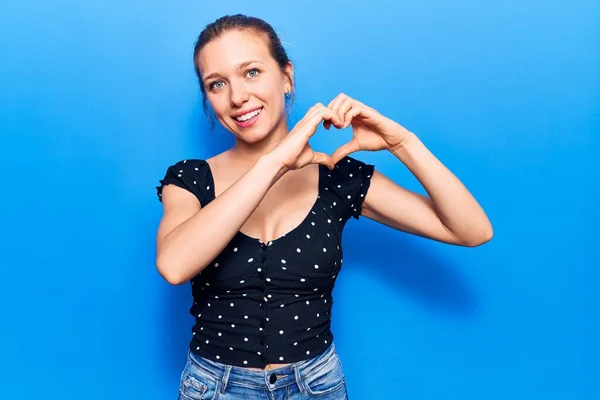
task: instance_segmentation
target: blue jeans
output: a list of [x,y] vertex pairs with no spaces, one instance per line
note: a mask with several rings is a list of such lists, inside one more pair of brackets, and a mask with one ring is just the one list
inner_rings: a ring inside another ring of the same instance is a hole
[[335,345],[332,343],[324,353],[307,360],[299,361],[286,366],[264,371],[258,370],[250,370],[242,367],[223,364],[197,355],[188,350],[188,360],[181,375],[178,400],[243,400],[247,399],[284,400],[300,400],[309,399],[332,400],[348,400],[342,364],[335,349]]

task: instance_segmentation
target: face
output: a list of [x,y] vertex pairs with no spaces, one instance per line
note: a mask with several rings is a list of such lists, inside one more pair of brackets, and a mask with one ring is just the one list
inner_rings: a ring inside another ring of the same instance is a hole
[[[285,106],[284,93],[291,90],[291,82],[271,56],[264,38],[251,32],[230,31],[205,45],[198,55],[197,62],[207,98],[222,125],[240,139],[249,143],[260,141],[275,131],[288,130],[285,118]],[[293,71],[291,64],[287,68],[291,75]]]

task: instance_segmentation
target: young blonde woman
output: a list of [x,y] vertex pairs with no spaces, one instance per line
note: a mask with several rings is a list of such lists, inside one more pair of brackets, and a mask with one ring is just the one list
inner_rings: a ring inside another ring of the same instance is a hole
[[[290,131],[286,117],[294,90],[294,68],[273,28],[261,19],[240,15],[222,17],[202,31],[194,49],[194,61],[207,113],[211,108],[219,122],[235,136],[235,146],[208,159],[187,159],[171,164],[157,189],[164,210],[157,237],[157,265],[159,273],[171,284],[191,283],[193,302],[190,311],[195,318],[187,361],[182,373],[179,390],[179,399],[348,399],[345,378],[330,328],[333,286],[344,262],[340,236],[349,218],[363,216],[402,231],[456,245],[476,246],[492,239],[492,227],[481,207],[456,177],[432,155],[415,134],[357,100],[342,93],[327,104],[316,103]],[[430,196],[426,197],[402,188],[368,165],[348,155],[359,150],[392,152],[416,177]],[[353,139],[330,155],[314,151],[307,142],[322,122],[326,129],[353,127]]]

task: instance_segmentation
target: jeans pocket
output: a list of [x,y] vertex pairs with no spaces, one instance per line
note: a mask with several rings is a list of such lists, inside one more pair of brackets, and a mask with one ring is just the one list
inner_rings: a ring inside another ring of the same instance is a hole
[[345,387],[345,376],[342,369],[341,364],[338,360],[337,355],[334,353],[325,363],[325,364],[315,371],[313,371],[303,380],[308,393],[315,396],[329,394],[341,389]]
[[179,400],[213,400],[217,398],[219,382],[216,377],[211,376],[189,362],[188,362],[181,376],[179,390]]

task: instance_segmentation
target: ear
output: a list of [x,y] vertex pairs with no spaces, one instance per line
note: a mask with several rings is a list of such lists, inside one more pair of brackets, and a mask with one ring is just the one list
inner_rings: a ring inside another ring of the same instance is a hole
[[286,82],[284,86],[284,91],[287,92],[291,92],[293,88],[294,76],[294,69],[293,65],[291,61],[289,61],[284,69],[285,70],[285,74]]

